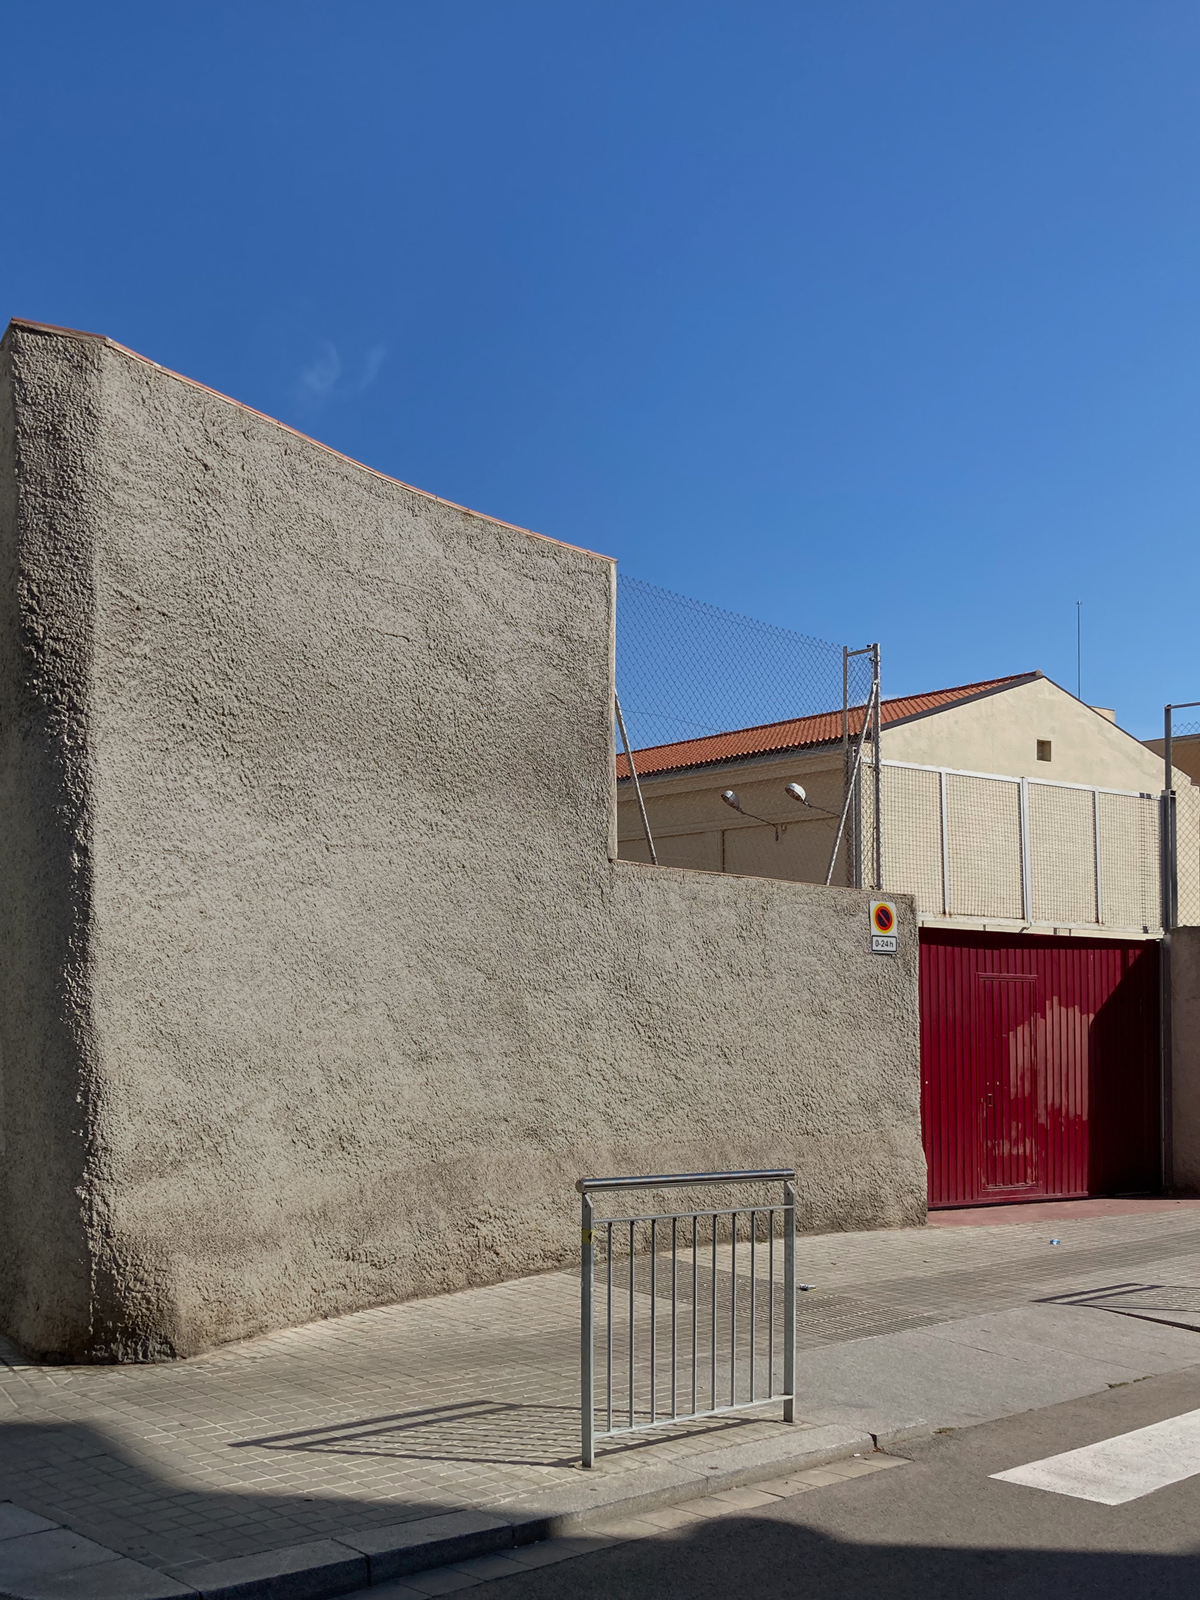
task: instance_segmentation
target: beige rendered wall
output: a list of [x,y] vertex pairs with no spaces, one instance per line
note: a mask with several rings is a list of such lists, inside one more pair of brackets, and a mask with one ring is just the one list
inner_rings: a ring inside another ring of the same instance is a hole
[[152,1359],[328,1314],[559,1265],[578,1249],[575,1180],[581,1173],[797,1164],[804,1226],[847,1229],[921,1220],[926,1182],[919,1130],[916,945],[911,906],[902,906],[902,956],[870,955],[865,894],[615,861],[611,562],[464,511],[387,479],[100,340],[14,324],[4,339],[0,551],[4,565],[0,771],[10,825],[0,835],[0,1328],[33,1352],[65,1359]]
[[[782,758],[757,760],[680,775],[652,775],[643,781],[643,796],[659,863],[824,884],[842,802],[842,768],[840,752],[833,758],[824,752],[808,756],[791,753]],[[618,816],[619,853],[624,860],[649,860],[640,814],[630,785],[620,785]],[[730,809],[720,798],[722,790],[734,788],[744,810],[779,824],[779,831]],[[799,806],[783,792],[789,782],[800,782],[815,810]],[[845,884],[845,850],[841,850],[833,882]]]
[[[1155,793],[1162,790],[1162,764],[1143,744],[1044,677],[883,730],[883,759],[959,769]],[[1037,760],[1037,740],[1049,740],[1053,753],[1050,762]]]

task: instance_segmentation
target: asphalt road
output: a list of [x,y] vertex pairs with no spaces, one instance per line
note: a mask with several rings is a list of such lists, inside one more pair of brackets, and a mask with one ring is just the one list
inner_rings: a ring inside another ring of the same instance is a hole
[[[1124,1505],[1110,1506],[992,1479],[989,1475],[1200,1409],[1200,1367],[1112,1388],[1102,1394],[892,1447],[908,1465],[825,1486],[746,1514],[733,1514],[479,1585],[488,1600],[608,1600],[626,1596],[726,1600],[734,1597],[857,1600],[875,1592],[894,1600],[1018,1600],[1126,1600],[1194,1599],[1200,1592],[1200,1475],[1169,1485]],[[387,1586],[363,1593],[386,1598]]]

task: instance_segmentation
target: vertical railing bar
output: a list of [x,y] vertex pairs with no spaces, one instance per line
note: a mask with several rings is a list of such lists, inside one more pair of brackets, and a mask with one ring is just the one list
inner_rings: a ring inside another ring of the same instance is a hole
[[671,1415],[673,1419],[677,1416],[677,1234],[678,1217],[672,1216],[672,1266],[671,1277],[672,1299],[671,1322]]
[[650,1378],[649,1395],[651,1424],[657,1420],[656,1389],[657,1349],[657,1273],[656,1250],[657,1218],[651,1218],[651,1298],[650,1321]]
[[583,1194],[581,1210],[581,1377],[582,1467],[591,1469],[594,1459],[594,1287],[593,1203],[589,1195]]
[[774,1395],[774,1305],[775,1283],[774,1250],[774,1225],[775,1211],[772,1207],[768,1212],[769,1226],[769,1305],[770,1311],[768,1325],[768,1399]]
[[756,1348],[756,1281],[757,1211],[752,1209],[750,1213],[750,1248],[751,1252],[750,1281],[750,1322],[749,1333],[750,1355],[749,1384],[749,1399],[752,1404],[755,1398]]
[[630,1246],[629,1267],[629,1346],[628,1351],[629,1425],[633,1428],[635,1419],[634,1386],[635,1379],[634,1362],[634,1323],[635,1319],[634,1280],[634,1220],[629,1223]]
[[611,1433],[613,1424],[613,1290],[612,1255],[613,1225],[610,1221],[607,1225],[606,1247],[607,1253],[607,1353],[606,1366],[607,1388],[607,1429]]
[[784,1232],[784,1319],[783,1392],[785,1396],[783,1418],[787,1422],[795,1421],[795,1397],[796,1289],[795,1263],[796,1199],[794,1186],[790,1183],[784,1183],[785,1210],[783,1214]]
[[730,1405],[736,1404],[736,1333],[737,1311],[737,1279],[736,1258],[738,1211],[734,1210],[731,1216],[731,1269],[730,1274],[731,1296],[731,1361],[730,1384]]
[[691,1408],[693,1415],[698,1408],[697,1399],[698,1351],[697,1333],[698,1329],[698,1216],[693,1213],[691,1220],[692,1224],[692,1403]]
[[712,1221],[712,1272],[711,1293],[712,1315],[712,1331],[710,1355],[711,1361],[711,1408],[716,1410],[716,1374],[717,1326],[717,1239],[718,1217],[714,1214]]

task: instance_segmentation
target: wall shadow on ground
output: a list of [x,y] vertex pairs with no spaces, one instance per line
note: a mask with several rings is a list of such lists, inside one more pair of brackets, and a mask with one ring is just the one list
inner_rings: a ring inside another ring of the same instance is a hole
[[[1082,1525],[1096,1531],[1095,1542],[1154,1544],[1162,1510],[1147,1519],[1137,1506],[1114,1508],[1064,1501],[1062,1548],[1046,1548],[1045,1504],[1061,1498],[1045,1496],[1034,1513],[1019,1512],[1015,1525],[1030,1532],[1029,1548],[1006,1548],[994,1537],[949,1548],[920,1538],[939,1518],[960,1537],[972,1519],[932,1496],[919,1511],[910,1503],[887,1506],[889,1473],[781,1501],[768,1515],[734,1514],[697,1523],[692,1529],[636,1540],[500,1581],[495,1600],[512,1593],[522,1600],[676,1600],[862,1600],[863,1594],[886,1593],[890,1600],[1133,1600],[1191,1600],[1200,1590],[1200,1551],[1071,1549]],[[0,1424],[0,1495],[148,1566],[187,1573],[187,1564],[224,1560],[461,1509],[461,1501],[380,1500],[290,1486],[211,1490],[155,1467],[89,1424]],[[911,1528],[913,1537],[871,1541],[842,1535],[838,1525]],[[877,1487],[871,1503],[847,1504],[845,1496],[868,1483]],[[1198,1543],[1194,1518],[1185,1524],[1186,1542]],[[997,1529],[981,1514],[975,1518],[993,1536]]]
[[[1012,1549],[986,1543],[949,1548],[926,1544],[851,1540],[775,1517],[731,1516],[697,1525],[697,1532],[642,1539],[537,1571],[497,1585],[496,1600],[634,1600],[861,1600],[868,1595],[886,1595],[888,1600],[1192,1600],[1200,1590],[1200,1552],[1175,1553],[1034,1548]],[[813,1503],[804,1495],[806,1512]]]
[[[307,1489],[300,1480],[308,1467],[321,1471],[310,1455],[281,1456],[261,1466],[262,1476],[255,1487],[205,1488],[199,1477],[186,1477],[187,1457],[180,1457],[180,1471],[164,1470],[129,1446],[87,1423],[14,1423],[0,1424],[0,1499],[6,1499],[142,1563],[163,1571],[191,1561],[219,1561],[463,1509],[463,1502],[448,1491],[442,1499],[417,1499],[400,1491],[390,1500],[319,1488]],[[230,1448],[231,1466],[255,1470]],[[271,1488],[271,1475],[289,1480],[286,1488]]]

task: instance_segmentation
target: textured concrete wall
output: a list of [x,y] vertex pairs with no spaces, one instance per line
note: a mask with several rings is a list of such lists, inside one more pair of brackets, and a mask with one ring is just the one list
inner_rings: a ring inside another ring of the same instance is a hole
[[1170,964],[1171,1083],[1170,1088],[1172,1163],[1172,1190],[1185,1194],[1200,1194],[1200,927],[1185,927],[1171,931],[1164,950]]
[[2,348],[14,398],[5,405],[3,671],[5,833],[0,880],[5,995],[0,1027],[6,1160],[0,1322],[26,1348],[59,1356],[126,1359],[197,1351],[224,1339],[415,1294],[480,1283],[569,1260],[577,1243],[574,1180],[580,1173],[798,1162],[805,1224],[850,1228],[920,1220],[925,1198],[918,1109],[916,942],[907,909],[901,959],[869,955],[864,894],[614,863],[611,562],[458,509],[382,477],[103,341],[13,325]]

